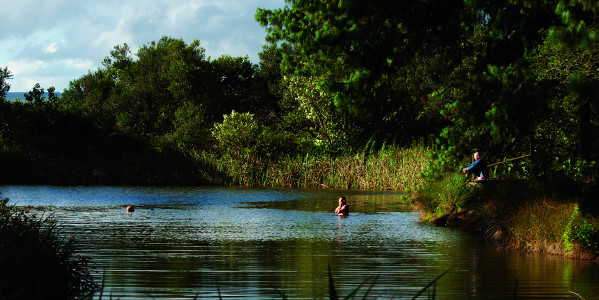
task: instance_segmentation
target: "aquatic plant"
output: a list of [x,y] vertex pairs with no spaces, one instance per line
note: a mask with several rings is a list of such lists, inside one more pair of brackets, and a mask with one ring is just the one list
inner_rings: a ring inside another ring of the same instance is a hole
[[28,214],[22,209],[8,205],[8,199],[2,199],[0,203],[0,243],[0,270],[2,270],[2,280],[0,280],[0,299],[90,299],[98,287],[91,277],[87,264],[87,259],[75,253],[74,243],[72,239],[65,241],[60,237],[55,220],[49,217],[39,217]]

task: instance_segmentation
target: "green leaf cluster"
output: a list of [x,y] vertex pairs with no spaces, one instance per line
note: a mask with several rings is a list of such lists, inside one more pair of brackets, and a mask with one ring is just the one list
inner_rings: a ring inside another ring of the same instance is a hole
[[574,243],[578,243],[586,249],[594,252],[595,253],[599,252],[599,226],[591,223],[582,214],[578,206],[576,206],[573,210],[569,218],[561,238],[565,249],[568,252],[574,250]]

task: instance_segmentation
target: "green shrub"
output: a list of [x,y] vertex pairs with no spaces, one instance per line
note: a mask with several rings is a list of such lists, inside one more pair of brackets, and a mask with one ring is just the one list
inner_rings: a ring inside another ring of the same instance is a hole
[[90,299],[97,288],[89,272],[86,259],[74,253],[73,240],[64,241],[59,237],[55,221],[50,218],[40,218],[26,214],[23,210],[7,205],[8,199],[2,199],[0,205],[0,299]]
[[454,173],[446,176],[438,180],[421,184],[417,190],[418,195],[418,200],[424,207],[427,212],[431,212],[436,215],[440,215],[454,211],[460,211],[468,202],[476,199],[479,194],[475,185],[467,184],[466,181],[466,177],[460,174]]
[[439,193],[439,199],[440,203],[444,204],[448,208],[456,208],[459,210],[461,210],[467,202],[472,200],[476,198],[477,193],[476,186],[472,184],[467,184],[465,181],[466,178],[460,174],[452,174],[446,178],[445,183],[445,188],[444,192]]
[[573,250],[573,230],[575,222],[579,215],[579,210],[578,206],[575,206],[567,222],[562,235],[562,241],[564,248],[565,251],[568,252]]
[[233,110],[230,114],[224,116],[223,122],[214,124],[211,132],[218,145],[220,151],[224,154],[238,157],[254,152],[260,132],[260,128],[252,113],[239,113]]
[[580,212],[578,204],[573,210],[563,232],[562,237],[563,244],[566,251],[572,251],[574,242],[581,244],[585,249],[597,253],[599,252],[599,227],[589,222]]
[[294,153],[298,150],[294,138],[290,132],[277,130],[264,126],[261,130],[256,142],[256,153],[260,153],[260,157],[270,160],[278,160],[289,155]]
[[576,225],[573,232],[573,240],[580,242],[583,246],[585,248],[594,252],[599,252],[599,228],[596,226],[587,222],[588,221],[583,221],[582,224]]
[[190,102],[184,102],[181,106],[176,109],[173,122],[173,131],[165,136],[167,140],[181,148],[201,148],[204,143],[208,140],[208,130],[206,129],[206,125],[204,108],[200,105]]

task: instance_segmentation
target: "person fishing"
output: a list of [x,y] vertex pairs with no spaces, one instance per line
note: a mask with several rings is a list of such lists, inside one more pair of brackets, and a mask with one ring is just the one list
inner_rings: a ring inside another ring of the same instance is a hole
[[474,162],[468,166],[462,169],[463,174],[478,174],[478,177],[474,180],[477,181],[484,181],[488,179],[488,177],[489,179],[487,162],[482,158],[479,152],[475,152],[473,155]]
[[338,200],[338,206],[335,210],[335,213],[339,216],[348,216],[349,212],[349,205],[347,205],[346,198],[343,196],[341,196]]

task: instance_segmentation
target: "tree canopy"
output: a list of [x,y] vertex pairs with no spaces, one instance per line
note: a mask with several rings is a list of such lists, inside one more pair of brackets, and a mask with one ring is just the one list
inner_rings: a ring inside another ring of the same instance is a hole
[[531,161],[518,166],[510,171],[525,176],[558,176],[595,178],[597,128],[596,85],[593,69],[597,36],[598,4],[594,1],[510,1],[481,0],[455,1],[403,1],[392,4],[382,1],[312,1],[288,0],[283,8],[271,10],[259,9],[255,17],[267,29],[267,41],[280,51],[282,58],[280,65],[284,74],[316,78],[314,85],[331,95],[331,102],[340,114],[349,118],[362,132],[354,137],[363,141],[366,133],[378,137],[409,140],[432,134],[440,148],[436,161],[439,167],[453,167],[475,150],[484,151],[492,161],[527,153],[532,155]]
[[[78,120],[81,130],[96,134],[90,149],[106,149],[105,142],[117,137],[125,139],[131,149],[146,149],[149,157],[170,153],[182,159],[198,159],[200,152],[254,162],[275,161],[286,155],[320,154],[334,156],[353,153],[367,145],[427,143],[436,149],[430,175],[457,168],[475,151],[482,151],[490,162],[527,154],[531,158],[511,164],[503,171],[505,176],[546,179],[560,178],[577,182],[596,182],[598,172],[599,128],[599,58],[597,49],[599,4],[591,0],[412,0],[408,1],[288,0],[282,9],[257,9],[256,19],[268,32],[259,63],[252,63],[248,57],[222,56],[214,59],[207,57],[199,41],[188,43],[180,39],[165,37],[142,46],[134,53],[127,44],[116,45],[98,68],[72,81],[67,89],[58,97],[51,86],[46,91],[37,84],[26,95],[26,103],[3,103],[2,139],[10,153],[35,153],[58,135],[26,141],[23,137],[48,124],[41,132],[53,126],[68,126],[55,118]],[[0,96],[4,97],[9,88],[10,70],[0,68]],[[243,124],[253,124],[251,136],[245,133]]]

